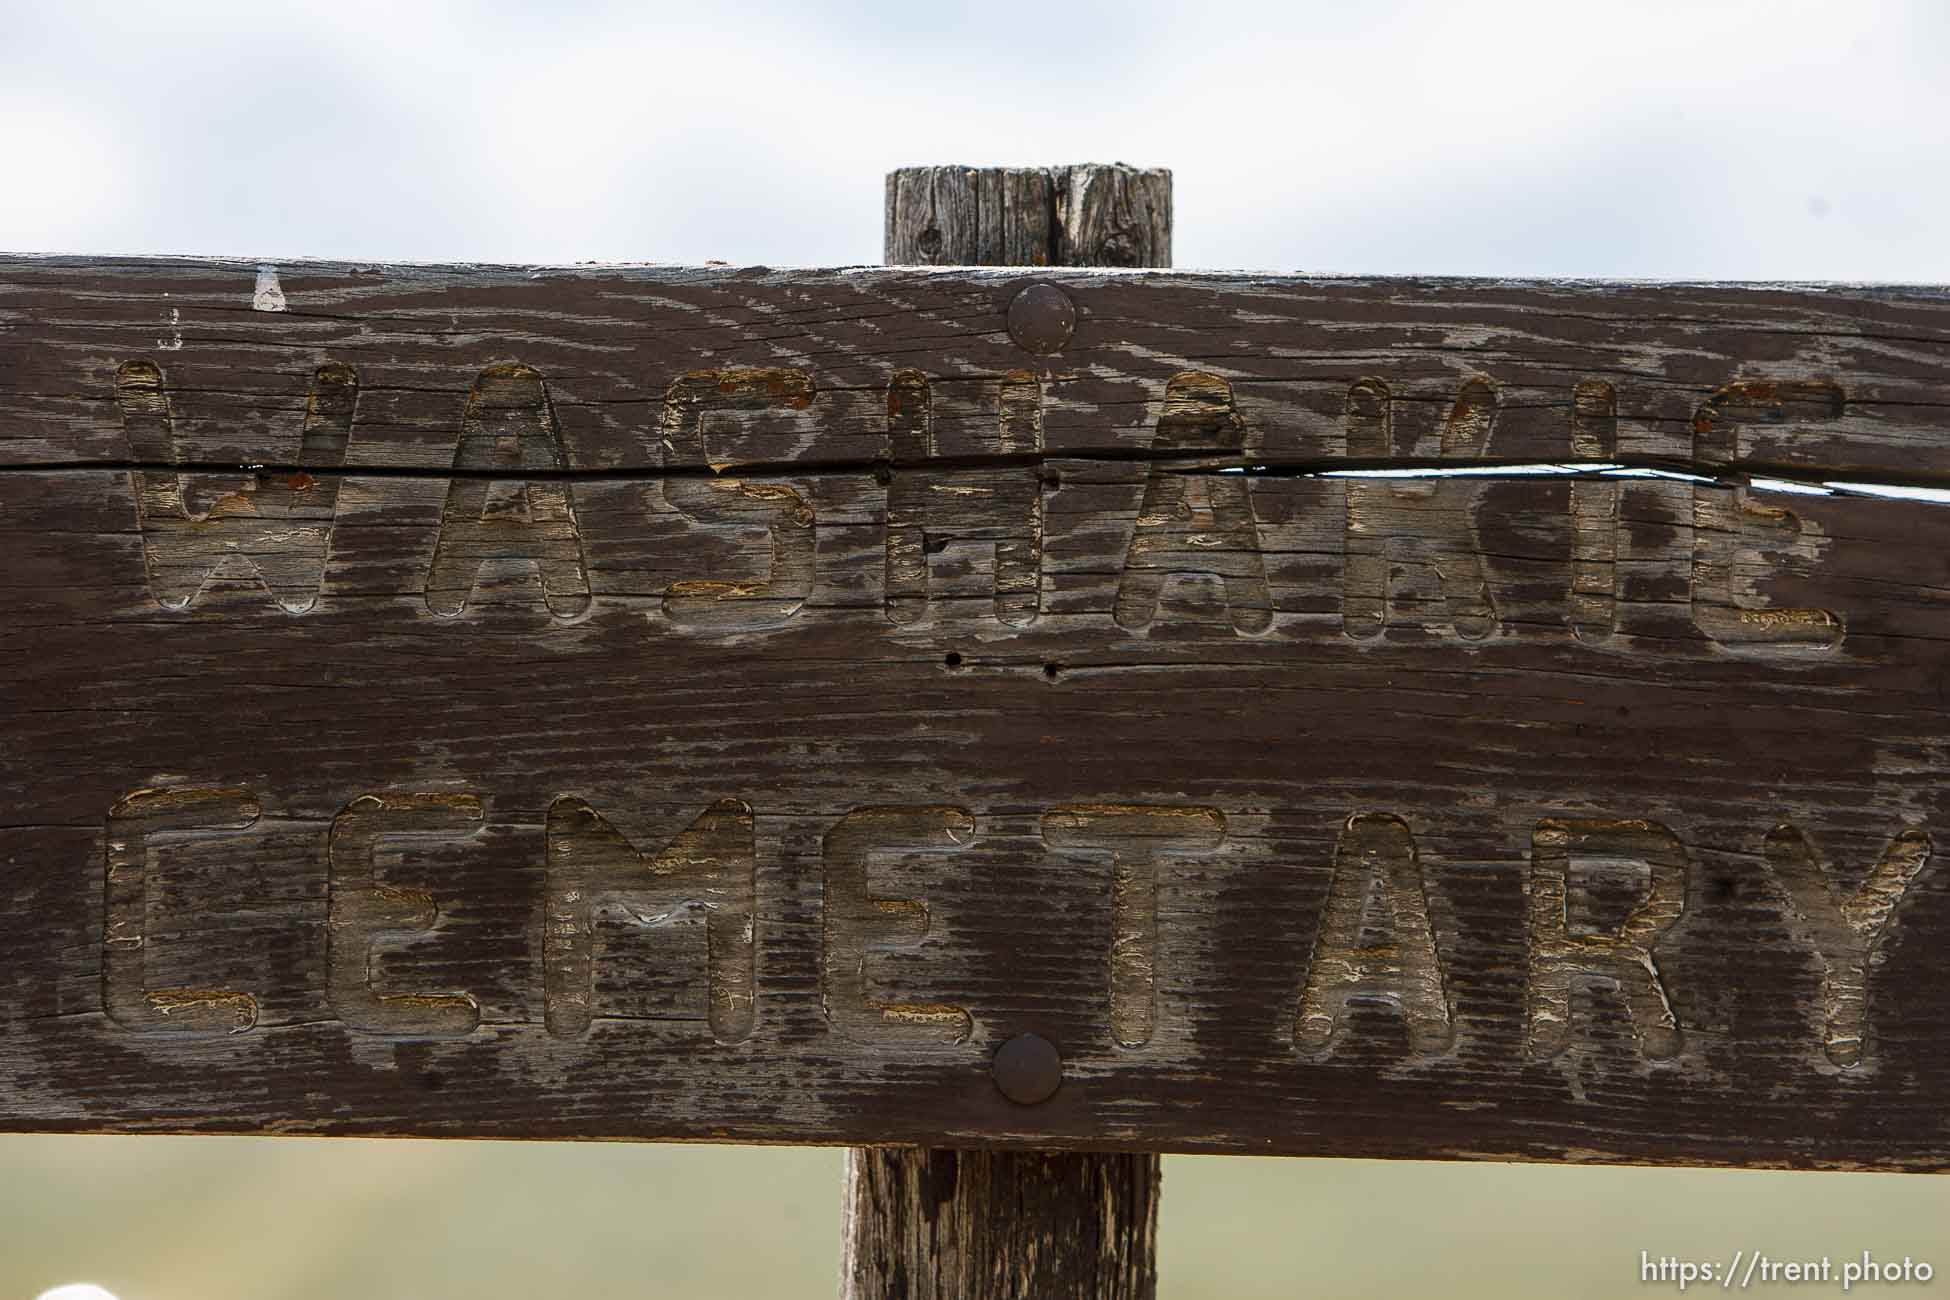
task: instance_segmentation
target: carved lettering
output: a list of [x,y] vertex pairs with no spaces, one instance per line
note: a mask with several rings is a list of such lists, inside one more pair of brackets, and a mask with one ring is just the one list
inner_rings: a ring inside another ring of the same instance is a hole
[[376,859],[381,840],[447,838],[477,832],[483,817],[482,801],[468,794],[388,793],[355,798],[333,821],[328,843],[329,869],[327,936],[328,985],[332,1010],[349,1027],[367,1033],[407,1037],[450,1037],[470,1034],[479,1023],[479,1006],[471,995],[380,992],[372,984],[371,957],[377,945],[430,932],[438,915],[434,898],[425,891],[393,888],[379,883]]
[[[557,478],[519,478],[524,471],[560,472],[568,466],[552,405],[541,372],[522,364],[500,363],[483,369],[467,399],[453,465],[458,472],[450,483],[424,596],[429,611],[444,617],[459,617],[474,593],[483,563],[494,560],[528,560],[537,566],[546,606],[553,617],[568,620],[586,611],[591,601],[584,546],[575,515],[570,484]],[[488,478],[482,471],[505,473],[507,478]]]
[[[1605,640],[1615,631],[1618,575],[1616,561],[1619,501],[1623,485],[1614,480],[1586,476],[1572,481],[1570,491],[1573,536],[1569,620],[1577,639],[1591,644]],[[1571,419],[1571,440],[1574,456],[1587,461],[1613,462],[1617,453],[1616,397],[1612,385],[1603,381],[1587,380],[1574,386]]]
[[703,918],[705,927],[708,1022],[714,1040],[730,1045],[750,1037],[755,1021],[755,928],[756,854],[754,826],[749,805],[734,799],[719,800],[654,857],[639,851],[582,800],[565,796],[552,803],[547,816],[544,945],[544,1015],[549,1033],[561,1038],[587,1033],[594,1019],[594,955],[597,908],[621,909],[631,924],[651,927]]
[[[1681,1038],[1653,953],[1658,940],[1682,916],[1688,860],[1682,844],[1668,828],[1647,820],[1547,819],[1537,824],[1532,837],[1532,861],[1525,889],[1529,953],[1525,991],[1527,1052],[1533,1061],[1559,1056],[1572,1041],[1572,986],[1581,983],[1617,990],[1629,1008],[1640,1049],[1646,1058],[1659,1061],[1677,1055]],[[1643,863],[1650,875],[1644,895],[1608,933],[1594,931],[1588,915],[1574,916],[1571,871],[1577,861],[1606,861]]]
[[142,467],[130,472],[149,588],[158,603],[169,609],[186,609],[214,576],[229,573],[255,576],[281,608],[294,614],[309,611],[318,599],[336,513],[339,479],[357,399],[358,383],[353,367],[332,363],[317,367],[307,404],[296,471],[258,474],[252,487],[225,494],[199,515],[190,509],[186,478],[174,468],[153,468],[181,463],[163,370],[150,360],[124,362],[117,373],[116,398],[133,459]]
[[1109,855],[1111,866],[1110,1020],[1113,1039],[1123,1048],[1141,1047],[1152,1038],[1156,1016],[1159,875],[1172,859],[1214,852],[1225,842],[1226,820],[1222,813],[1210,807],[1078,804],[1054,807],[1042,817],[1044,841],[1062,853],[1083,856]]
[[[888,387],[888,439],[893,465],[887,500],[885,579],[887,618],[901,626],[917,622],[928,614],[931,557],[953,544],[976,543],[994,547],[994,617],[1010,626],[1029,626],[1039,615],[1044,523],[1041,475],[1036,466],[1009,465],[956,471],[951,475],[909,468],[937,454],[929,380],[918,371],[895,372]],[[1042,450],[1041,385],[1032,372],[1018,370],[1003,377],[998,396],[999,449],[1004,455]]]
[[[130,472],[150,591],[165,608],[184,609],[222,575],[249,577],[293,614],[313,609],[321,591],[359,383],[352,366],[329,362],[314,373],[295,472],[259,473],[254,486],[226,493],[200,513],[193,510],[163,370],[150,360],[122,364],[115,393],[135,467]],[[1033,371],[1012,371],[997,384],[997,450],[1016,462],[932,472],[938,446],[928,377],[900,369],[888,383],[885,609],[889,621],[908,626],[928,616],[933,557],[962,542],[994,549],[994,615],[1007,626],[1027,627],[1040,617],[1045,519],[1040,467],[1018,462],[1043,451],[1042,385]],[[455,618],[474,600],[484,563],[534,563],[550,614],[570,620],[591,606],[588,566],[560,429],[541,373],[510,361],[483,369],[468,397],[424,597],[432,613]],[[1435,596],[1457,637],[1481,641],[1500,626],[1473,514],[1480,484],[1469,478],[1346,479],[1342,628],[1354,640],[1378,639],[1405,609],[1420,613]],[[1148,628],[1174,579],[1216,580],[1236,633],[1253,636],[1271,629],[1274,610],[1247,477],[1195,473],[1154,463],[1125,554],[1112,614],[1121,628]],[[665,587],[661,609],[674,625],[720,634],[782,625],[803,607],[817,579],[817,531],[812,503],[784,482],[674,474],[647,490],[696,524],[765,532],[769,568],[762,580],[683,579]],[[1757,503],[1740,484],[1694,485],[1690,605],[1698,628],[1720,645],[1834,648],[1844,632],[1841,617],[1828,609],[1769,608],[1756,588],[1768,549],[1810,551],[1821,535],[1784,507]],[[667,467],[725,469],[709,445],[712,415],[810,408],[816,389],[808,371],[777,368],[727,368],[685,373],[666,387],[661,431]],[[1567,623],[1580,642],[1597,645],[1614,634],[1620,609],[1619,512],[1624,484],[1595,475],[1570,482],[1572,537]],[[1693,418],[1694,457],[1705,470],[1737,466],[1744,433],[1840,418],[1845,394],[1831,381],[1737,381],[1713,392]],[[1225,378],[1187,370],[1168,380],[1151,448],[1177,457],[1230,456],[1242,450],[1248,433]],[[1386,382],[1369,376],[1349,387],[1344,415],[1349,457],[1381,464],[1395,457],[1394,400]],[[1441,458],[1467,464],[1486,454],[1500,401],[1492,381],[1479,375],[1463,383],[1440,430]],[[1583,380],[1572,389],[1569,442],[1579,460],[1608,462],[1618,454],[1617,393],[1608,381]]]
[[1805,836],[1791,824],[1781,824],[1768,835],[1765,846],[1768,865],[1784,889],[1802,931],[1816,951],[1823,968],[1821,1003],[1825,1014],[1822,1034],[1826,1058],[1840,1068],[1854,1068],[1865,1059],[1871,971],[1883,959],[1900,903],[1932,858],[1932,844],[1925,832],[1911,828],[1896,835],[1858,888],[1848,892],[1833,868],[1822,862]]
[[[769,575],[760,582],[690,580],[671,583],[664,593],[663,612],[676,625],[705,632],[725,633],[778,625],[796,614],[812,591],[817,564],[814,508],[788,485],[715,478],[667,478],[660,489],[666,503],[696,523],[768,530],[771,552]],[[813,402],[814,386],[810,374],[790,369],[737,368],[687,373],[666,389],[662,428],[665,465],[716,465],[706,446],[705,421],[713,411],[804,410]]]
[[1412,1050],[1421,1055],[1442,1054],[1453,1044],[1452,1014],[1437,949],[1415,841],[1406,823],[1395,815],[1368,813],[1349,817],[1336,847],[1332,884],[1307,970],[1296,1028],[1296,1043],[1303,1052],[1323,1055],[1331,1050],[1349,1002],[1376,1001],[1392,1005],[1405,1021]]
[[[1163,463],[1153,464],[1124,562],[1114,614],[1118,626],[1138,630],[1152,623],[1167,583],[1176,578],[1214,578],[1219,581],[1234,631],[1244,636],[1260,633],[1271,627],[1273,611],[1246,478],[1183,473]],[[1236,410],[1231,385],[1217,375],[1185,371],[1169,380],[1152,444],[1154,451],[1222,455],[1241,451],[1247,428]]]
[[[1844,628],[1840,618],[1828,610],[1758,607],[1736,578],[1744,538],[1756,529],[1771,533],[1779,545],[1802,536],[1802,523],[1790,509],[1753,502],[1744,485],[1696,484],[1693,490],[1692,610],[1697,627],[1722,644],[1754,646],[1775,645],[1828,649],[1839,643]],[[1840,386],[1826,381],[1788,382],[1742,381],[1717,390],[1698,410],[1693,422],[1695,459],[1705,472],[1733,465],[1738,458],[1741,429],[1752,424],[1779,426],[1793,420],[1832,420],[1841,416],[1845,400]]]
[[[1356,639],[1377,639],[1386,629],[1392,608],[1393,569],[1413,556],[1432,566],[1439,580],[1449,621],[1460,638],[1480,641],[1496,631],[1497,620],[1473,521],[1477,485],[1468,479],[1432,478],[1415,480],[1347,480],[1343,624],[1346,635]],[[1348,453],[1353,458],[1383,462],[1394,456],[1391,393],[1385,381],[1365,377],[1350,387],[1345,414]],[[1487,447],[1495,418],[1498,395],[1488,379],[1479,376],[1464,383],[1446,419],[1441,436],[1441,457],[1464,462],[1482,457]]]
[[[543,990],[546,1031],[559,1039],[585,1036],[597,1018],[599,926],[702,928],[705,1013],[713,1039],[729,1045],[750,1038],[756,1025],[756,835],[749,805],[720,799],[656,853],[639,850],[583,800],[565,795],[548,808],[545,831]],[[1599,989],[1622,1000],[1639,1053],[1652,1062],[1675,1059],[1683,1043],[1656,949],[1684,913],[1691,864],[1683,844],[1667,826],[1649,820],[1548,818],[1535,824],[1523,896],[1527,949],[1522,1006],[1526,1059],[1551,1061],[1572,1047],[1580,991]],[[1456,1009],[1415,837],[1401,815],[1367,811],[1348,817],[1336,841],[1330,882],[1301,983],[1292,1033],[1301,1054],[1321,1060],[1338,1050],[1353,1004],[1384,1004],[1401,1016],[1411,1051],[1428,1058],[1454,1050]],[[387,792],[356,797],[333,820],[327,841],[326,975],[330,1008],[350,1030],[395,1038],[464,1038],[480,1027],[480,1005],[465,991],[403,992],[377,986],[374,956],[433,931],[440,914],[430,891],[389,886],[380,876],[382,850],[470,837],[483,828],[483,801],[469,793]],[[973,843],[974,815],[952,805],[857,808],[830,828],[823,842],[821,1004],[832,1028],[855,1041],[924,1048],[967,1042],[975,1026],[964,1006],[876,995],[872,958],[919,944],[931,933],[928,903],[874,891],[874,861],[951,853]],[[107,816],[101,996],[107,1018],[133,1032],[217,1035],[253,1029],[260,1005],[250,993],[219,987],[148,988],[149,912],[161,858],[243,848],[222,842],[259,825],[261,801],[241,786],[134,789]],[[1210,806],[1077,803],[1047,808],[1040,829],[1050,851],[1108,865],[1107,1022],[1118,1048],[1139,1049],[1157,1039],[1162,974],[1160,908],[1173,866],[1212,858],[1228,841],[1227,816]],[[1781,823],[1765,838],[1765,860],[1789,907],[1789,921],[1822,962],[1820,1039],[1828,1063],[1847,1070],[1869,1059],[1871,981],[1897,930],[1904,902],[1933,861],[1932,839],[1920,827],[1900,830],[1853,889],[1793,824]]]
[[824,1010],[829,1022],[842,1034],[856,1040],[922,1046],[960,1043],[970,1036],[973,1020],[963,1008],[949,1004],[884,1001],[872,997],[867,962],[872,950],[919,943],[928,933],[931,915],[924,900],[877,896],[870,889],[869,862],[874,854],[939,852],[963,849],[972,841],[975,820],[963,809],[941,806],[890,806],[855,809],[826,834],[823,849],[824,879],[822,973]]
[[245,830],[257,823],[262,805],[248,790],[232,787],[141,788],[123,797],[110,811],[106,824],[105,919],[102,976],[103,1011],[117,1024],[133,1031],[193,1034],[226,1034],[250,1030],[257,1021],[257,1001],[249,994],[229,989],[184,987],[150,990],[145,981],[149,883],[154,837],[177,833]]

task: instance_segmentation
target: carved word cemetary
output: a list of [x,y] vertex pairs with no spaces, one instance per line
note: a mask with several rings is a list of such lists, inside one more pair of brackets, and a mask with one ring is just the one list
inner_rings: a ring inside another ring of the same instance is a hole
[[395,267],[41,258],[0,262],[0,629],[8,644],[0,793],[0,1128],[456,1134],[1950,1168],[1950,507],[1950,300],[1928,289],[1395,280],[1079,271]]

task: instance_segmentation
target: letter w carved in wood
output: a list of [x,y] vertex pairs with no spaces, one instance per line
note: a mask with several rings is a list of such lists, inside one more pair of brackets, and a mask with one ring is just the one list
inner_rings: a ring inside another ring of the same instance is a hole
[[352,366],[330,363],[317,367],[307,404],[296,471],[258,474],[252,487],[224,494],[200,515],[192,511],[183,474],[171,466],[182,463],[165,377],[154,361],[125,362],[117,373],[116,398],[135,467],[130,474],[150,591],[168,609],[186,609],[215,575],[239,566],[259,579],[279,606],[293,614],[311,610],[318,598],[337,506],[339,479],[357,399],[358,381]]

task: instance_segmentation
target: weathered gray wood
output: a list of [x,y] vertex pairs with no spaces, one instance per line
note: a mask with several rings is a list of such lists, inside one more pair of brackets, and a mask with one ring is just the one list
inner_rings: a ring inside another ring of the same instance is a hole
[[[942,1148],[859,1147],[849,1151],[842,1275],[845,1300],[1073,1296],[1083,1300],[1150,1300],[1156,1293],[1156,1216],[1162,1170],[1159,1156],[1116,1153],[964,1153]],[[913,193],[950,193],[964,180],[976,189],[977,260],[992,265],[1169,265],[1170,173],[1135,174],[1122,167],[1076,167],[1056,176],[1008,170],[954,175],[954,169],[922,169],[889,175],[888,250],[929,252],[943,215],[911,202]],[[924,594],[928,580],[925,541],[932,493],[900,489],[941,486],[908,473],[889,484],[890,589],[898,521],[914,519],[902,567],[916,575],[904,589]],[[1031,465],[984,476],[975,486],[987,516],[1004,500],[1034,535],[1043,531],[1041,468]],[[1040,352],[1064,338],[1063,300],[1038,287],[1058,307],[1058,318],[1034,319],[1031,298],[1010,305],[1010,329],[1017,342]],[[1012,561],[1024,548],[997,543],[997,615],[1018,623],[1030,616],[1028,582],[1011,581]],[[991,1067],[1001,1088],[1014,1099],[1040,1105],[1057,1078],[1034,1079],[1027,1094],[1008,1079],[1004,1044]],[[969,225],[958,203],[951,231]],[[990,236],[998,210],[1004,239]],[[898,400],[911,407],[919,391],[908,391]],[[1040,1037],[1027,1040],[1058,1056]]]
[[910,1159],[848,1162],[844,1247],[846,1297],[905,1297],[911,1300],[957,1300],[974,1295],[1002,1300],[1099,1300],[1154,1296],[1160,1158],[1151,1154],[1014,1153],[936,1149],[908,1153]]
[[[1077,303],[1075,338],[1053,355],[1018,348],[1003,320],[1025,277],[999,272],[280,268],[281,312],[254,309],[255,265],[24,260],[0,266],[0,645],[0,1128],[609,1137],[1936,1169],[1950,1168],[1950,883],[1939,859],[1950,813],[1950,511],[1927,503],[1749,491],[1751,472],[1950,482],[1950,315],[1936,290],[1350,282],[1046,271]],[[1508,459],[1627,460],[1707,471],[1704,479],[1332,479],[1312,468]],[[1031,1031],[1061,1046],[1062,1087],[1041,1104],[1010,1102],[990,1078],[996,1048]]]
[[1094,164],[1051,168],[985,168],[932,166],[898,169],[887,176],[885,260],[888,265],[1124,267],[1168,268],[1171,264],[1171,173],[1164,169],[1139,169],[1120,164]]
[[1172,174],[1167,169],[1142,169],[1116,164],[1076,166],[1057,170],[1053,178],[1056,220],[1056,239],[1052,265],[1080,267],[1170,268],[1172,264]]

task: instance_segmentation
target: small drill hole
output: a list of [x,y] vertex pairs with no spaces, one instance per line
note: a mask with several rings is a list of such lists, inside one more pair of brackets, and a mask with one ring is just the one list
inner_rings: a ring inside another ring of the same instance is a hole
[[946,666],[950,668],[957,668],[961,666],[963,662],[962,655],[958,652],[951,651],[946,654],[943,661]]
[[1046,678],[1053,681],[1059,677],[1063,670],[1063,665],[1052,662],[1043,665],[1043,673]]

